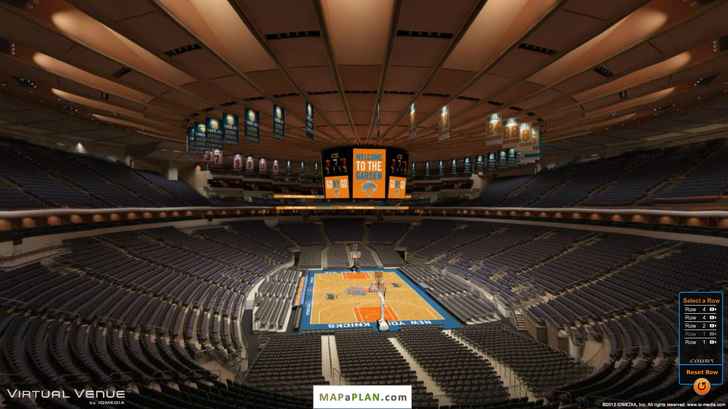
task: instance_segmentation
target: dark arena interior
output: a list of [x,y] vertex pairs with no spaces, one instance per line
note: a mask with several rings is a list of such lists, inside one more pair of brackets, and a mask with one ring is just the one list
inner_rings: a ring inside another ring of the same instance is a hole
[[728,290],[728,0],[0,0],[0,408],[210,409],[437,408],[464,409],[723,408],[728,400],[724,293]]

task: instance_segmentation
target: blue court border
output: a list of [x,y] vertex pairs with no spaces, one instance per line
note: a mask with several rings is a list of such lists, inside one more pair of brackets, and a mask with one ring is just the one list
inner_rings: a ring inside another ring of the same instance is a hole
[[[426,302],[444,318],[441,320],[402,320],[389,322],[390,330],[397,331],[403,327],[428,326],[434,326],[449,329],[461,328],[462,324],[458,320],[427,293],[423,288],[418,285],[409,277],[396,268],[363,268],[358,271],[366,272],[376,271],[392,272],[396,274]],[[351,272],[351,270],[345,269],[322,269],[317,270],[308,270],[305,278],[303,307],[299,329],[301,331],[339,330],[348,329],[377,329],[376,322],[365,323],[357,322],[345,323],[311,324],[311,318],[313,297],[314,279],[316,274]]]
[[[725,300],[723,291],[683,291],[678,293],[678,302],[676,303],[678,320],[677,336],[678,352],[678,361],[680,360],[681,354],[682,334],[683,332],[681,310],[682,294],[719,294],[721,297],[721,310],[719,313],[721,325],[721,334],[720,338],[721,342],[721,364],[685,364],[679,361],[677,366],[678,374],[678,385],[689,386],[693,383],[682,383],[682,374],[681,367],[686,366],[709,367],[714,367],[723,368],[725,361],[725,357],[724,332],[726,324],[724,321],[725,315]],[[713,384],[713,386],[722,386],[725,381],[725,371],[721,370],[721,384]]]

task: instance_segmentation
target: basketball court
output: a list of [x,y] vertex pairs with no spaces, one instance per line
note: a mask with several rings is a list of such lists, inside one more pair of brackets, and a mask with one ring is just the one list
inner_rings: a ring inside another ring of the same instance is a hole
[[381,313],[381,300],[377,291],[381,290],[385,300],[384,317],[393,329],[410,325],[434,325],[449,328],[459,327],[458,321],[408,277],[396,269],[372,269],[355,272],[340,270],[309,271],[305,279],[304,306],[300,328],[304,330],[312,330],[375,327]]

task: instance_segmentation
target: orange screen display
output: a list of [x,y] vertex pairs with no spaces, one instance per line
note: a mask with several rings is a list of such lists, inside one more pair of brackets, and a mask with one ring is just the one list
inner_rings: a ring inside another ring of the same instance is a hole
[[405,198],[406,192],[406,178],[397,176],[390,176],[389,181],[388,198],[393,199],[401,199]]
[[344,175],[345,176],[333,176],[325,177],[325,199],[349,199],[349,195],[348,176]]
[[356,199],[385,199],[386,157],[386,149],[354,149],[353,151],[353,197]]

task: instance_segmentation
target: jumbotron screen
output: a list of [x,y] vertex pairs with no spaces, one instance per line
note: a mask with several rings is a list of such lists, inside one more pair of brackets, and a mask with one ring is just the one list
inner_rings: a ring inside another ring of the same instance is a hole
[[401,199],[406,197],[406,175],[409,160],[407,152],[399,148],[360,146],[356,147],[342,147],[327,149],[322,152],[322,167],[325,199],[362,199],[366,200]]

